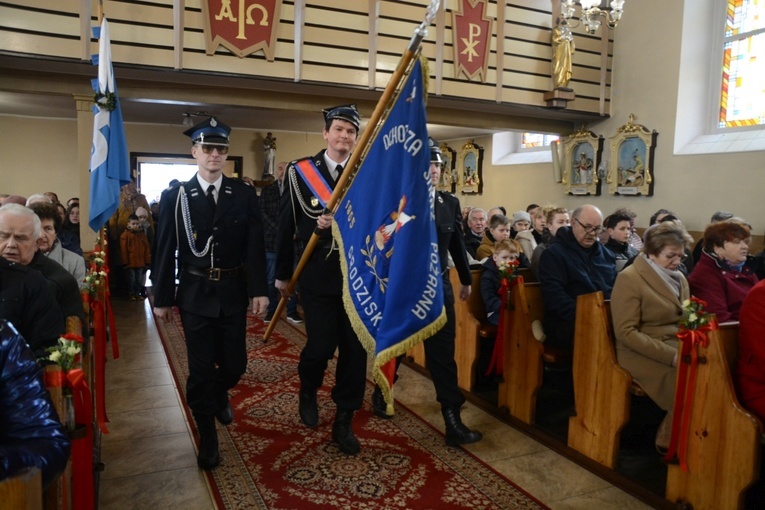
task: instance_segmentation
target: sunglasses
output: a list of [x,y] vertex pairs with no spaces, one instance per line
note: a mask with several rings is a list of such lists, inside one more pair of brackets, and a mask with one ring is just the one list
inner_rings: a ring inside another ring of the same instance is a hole
[[212,154],[213,150],[217,150],[219,155],[224,155],[228,154],[229,150],[229,146],[225,145],[201,144],[199,146],[205,154]]

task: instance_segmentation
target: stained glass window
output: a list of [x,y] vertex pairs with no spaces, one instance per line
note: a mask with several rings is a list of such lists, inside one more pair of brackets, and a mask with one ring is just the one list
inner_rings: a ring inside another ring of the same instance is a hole
[[531,149],[544,147],[548,147],[552,141],[560,139],[558,135],[554,135],[539,133],[523,132],[521,140],[521,149]]
[[765,74],[765,0],[728,0],[723,53],[722,82],[720,100],[720,113],[718,127],[723,128],[765,125],[765,82],[762,78]]

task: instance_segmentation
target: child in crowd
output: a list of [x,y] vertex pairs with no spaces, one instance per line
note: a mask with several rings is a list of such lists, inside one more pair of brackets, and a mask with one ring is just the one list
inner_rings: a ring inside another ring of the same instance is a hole
[[143,285],[146,269],[149,265],[151,260],[150,249],[146,233],[140,224],[140,220],[134,213],[128,217],[127,228],[122,234],[120,238],[121,258],[125,267],[125,271],[128,287],[128,294],[131,301],[139,300],[143,299],[144,291]]
[[487,315],[487,321],[491,324],[498,325],[500,309],[501,309],[501,299],[498,294],[501,284],[501,276],[499,270],[499,265],[506,264],[519,260],[520,254],[518,243],[510,239],[505,239],[498,241],[495,245],[494,254],[484,262],[480,286],[481,294],[485,307]]
[[[489,323],[498,326],[501,310],[501,297],[498,292],[501,286],[502,277],[498,267],[518,260],[519,254],[519,247],[517,242],[511,239],[504,239],[496,242],[493,255],[483,263],[483,272],[481,276],[480,290]],[[477,364],[478,373],[476,383],[477,389],[493,389],[497,383],[496,379],[486,374],[490,363],[496,339],[492,338],[482,338],[479,348],[479,358]]]

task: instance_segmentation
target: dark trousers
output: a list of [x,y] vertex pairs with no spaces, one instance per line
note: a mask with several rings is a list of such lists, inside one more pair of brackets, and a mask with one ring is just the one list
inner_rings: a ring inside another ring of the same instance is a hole
[[431,374],[437,396],[437,400],[443,408],[452,408],[458,410],[466,400],[458,387],[457,366],[454,358],[455,350],[455,338],[456,324],[454,306],[454,295],[452,285],[447,275],[443,277],[444,300],[447,322],[437,333],[424,341],[425,354],[427,367]]
[[362,405],[366,382],[366,366],[367,354],[354,332],[344,308],[341,295],[319,294],[301,287],[300,291],[304,314],[307,336],[307,342],[301,353],[298,368],[302,390],[313,392],[322,386],[325,372],[329,361],[338,348],[338,358],[336,372],[336,383],[332,390],[332,398],[339,409],[350,410],[358,410]]
[[145,268],[141,267],[135,268],[129,268],[125,267],[125,274],[127,282],[128,294],[133,295],[138,295],[143,293],[145,276]]
[[235,386],[246,370],[247,364],[246,341],[246,309],[240,313],[214,318],[201,316],[181,309],[180,315],[185,334],[188,357],[189,375],[187,382],[187,402],[195,417],[211,416],[224,406],[227,398],[227,391]]

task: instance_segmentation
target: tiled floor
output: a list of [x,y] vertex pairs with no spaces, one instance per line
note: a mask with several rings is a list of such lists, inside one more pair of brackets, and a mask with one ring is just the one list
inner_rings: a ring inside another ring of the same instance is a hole
[[[110,433],[103,436],[101,459],[105,466],[100,478],[100,508],[104,510],[179,508],[191,510],[205,510],[215,508],[203,475],[197,467],[192,439],[178,400],[178,394],[148,304],[115,300],[114,305],[121,355],[118,360],[110,360],[107,365],[107,407]],[[485,439],[466,448],[553,509],[612,509],[626,510],[650,508],[638,500],[469,403],[462,415],[466,424],[483,432]],[[443,423],[431,381],[402,365],[396,388],[396,398],[443,431]]]

